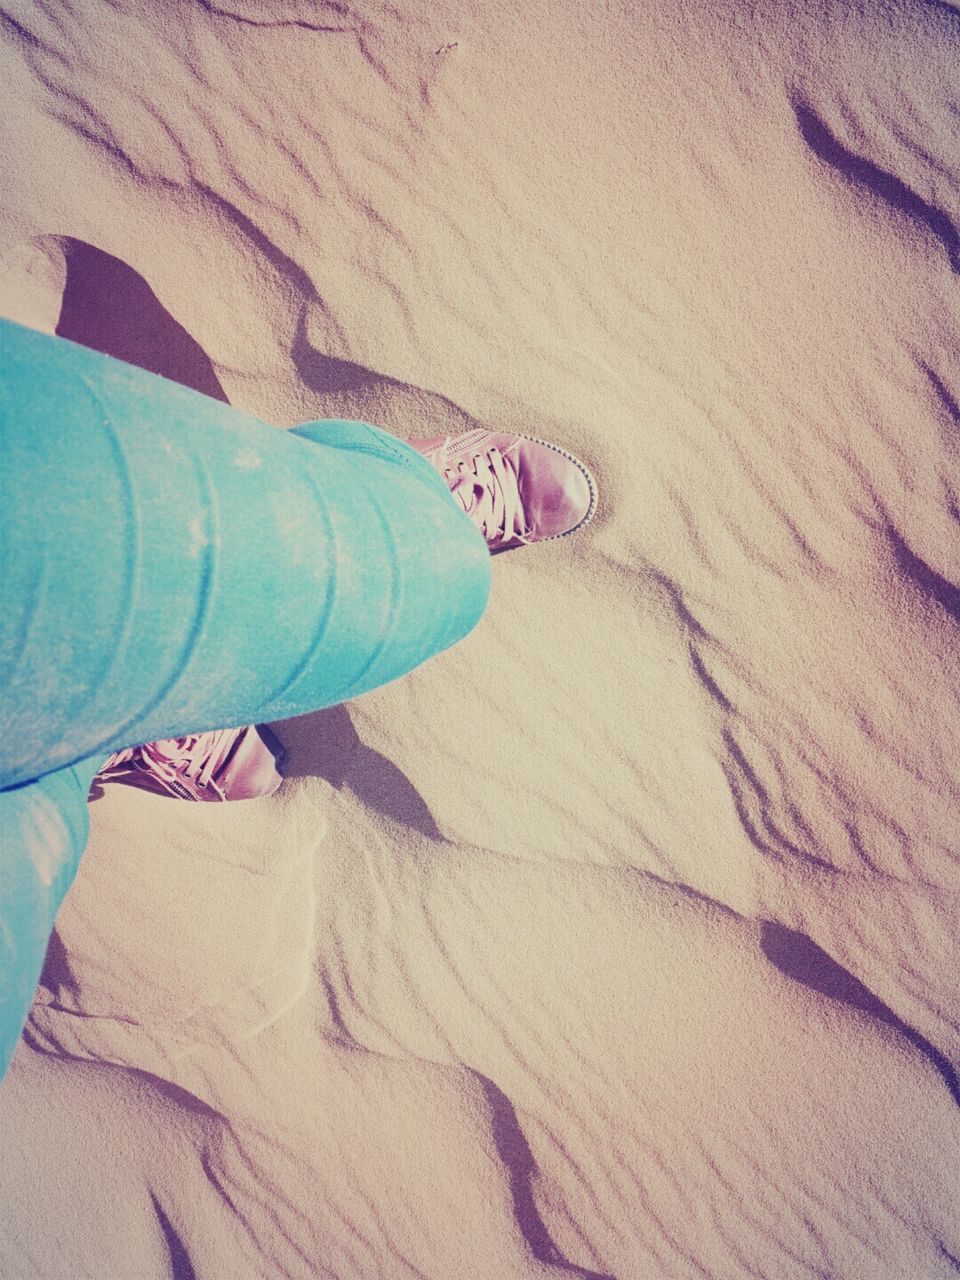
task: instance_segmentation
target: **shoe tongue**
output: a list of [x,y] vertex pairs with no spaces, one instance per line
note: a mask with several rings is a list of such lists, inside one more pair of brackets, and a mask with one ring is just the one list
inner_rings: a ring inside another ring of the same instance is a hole
[[149,750],[150,754],[167,761],[176,762],[186,758],[192,751],[196,743],[196,738],[187,738],[185,739],[168,739],[158,740],[146,745],[143,750]]
[[171,739],[159,740],[148,745],[142,750],[162,762],[178,768],[188,763],[202,764],[211,754],[216,744],[215,735],[193,735],[180,739]]
[[468,515],[476,505],[479,497],[481,497],[484,491],[483,486],[476,480],[470,477],[462,477],[451,488],[451,493]]
[[475,474],[461,474],[449,490],[478,527],[482,527],[488,542],[492,546],[515,537],[514,521],[518,518],[523,521],[522,499],[512,491],[517,482],[516,461],[501,454],[499,463],[495,463],[492,452],[487,454],[484,461],[475,460]]

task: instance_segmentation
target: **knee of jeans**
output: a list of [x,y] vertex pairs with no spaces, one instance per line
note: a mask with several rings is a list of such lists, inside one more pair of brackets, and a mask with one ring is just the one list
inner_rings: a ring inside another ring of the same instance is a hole
[[437,491],[447,492],[446,484],[429,462],[407,443],[385,431],[365,422],[350,420],[331,419],[304,423],[290,429],[289,434],[295,435],[313,443],[339,449],[354,454],[375,456],[408,469],[419,476]]
[[450,602],[450,618],[459,639],[469,633],[477,623],[485,610],[491,589],[491,557],[486,541],[470,519],[455,503],[451,503],[449,513],[443,510],[442,531],[437,532],[443,546],[442,569],[433,588],[443,598]]
[[303,423],[289,429],[289,434],[296,435],[315,443],[348,450],[355,449],[375,450],[383,447],[384,456],[389,456],[387,449],[390,439],[385,432],[366,423],[356,420],[326,419]]

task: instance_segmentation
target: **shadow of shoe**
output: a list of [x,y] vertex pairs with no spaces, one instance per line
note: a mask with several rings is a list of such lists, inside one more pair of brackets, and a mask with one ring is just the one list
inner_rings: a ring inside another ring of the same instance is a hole
[[441,842],[443,838],[424,799],[405,774],[388,759],[361,741],[346,706],[339,705],[269,726],[287,751],[284,778],[321,777],[337,790],[346,786],[372,811],[419,832],[431,840]]

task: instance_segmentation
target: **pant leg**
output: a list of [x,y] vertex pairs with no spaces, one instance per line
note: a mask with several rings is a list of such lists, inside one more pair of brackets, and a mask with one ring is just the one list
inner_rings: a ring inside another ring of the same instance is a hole
[[397,677],[462,637],[480,617],[489,591],[490,558],[486,545],[430,465],[401,442],[363,423],[314,423],[285,434],[198,394],[73,344],[0,321],[0,836],[0,1077],[5,1071],[30,1006],[58,908],[74,878],[88,832],[86,792],[106,752],[134,743],[299,714],[341,701]]
[[342,701],[397,677],[461,638],[481,616],[489,589],[490,560],[486,544],[426,461],[400,441],[364,424],[330,423],[284,433],[209,398],[71,343],[3,322],[0,326],[0,579],[4,596],[0,619],[0,787],[27,781],[85,757],[140,742],[300,714]]
[[87,795],[93,777],[103,760],[98,755],[49,774],[38,781],[0,791],[0,1080],[7,1068],[31,1005],[56,915],[74,877],[89,831]]

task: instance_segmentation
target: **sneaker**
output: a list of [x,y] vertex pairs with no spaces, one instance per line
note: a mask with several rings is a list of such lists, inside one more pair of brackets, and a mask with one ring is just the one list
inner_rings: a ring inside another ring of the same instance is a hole
[[445,479],[453,495],[484,535],[492,554],[535,542],[562,537],[581,529],[594,515],[597,503],[597,485],[585,464],[556,445],[529,436],[498,433],[477,429],[455,437],[436,437],[408,441]]
[[271,731],[264,726],[247,726],[242,728],[215,731],[176,739],[166,739],[113,753],[95,777],[90,799],[99,798],[103,783],[118,782],[159,794],[192,801],[213,802],[261,797],[275,792],[282,781],[281,768],[285,752]]

